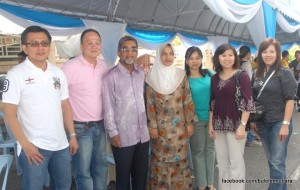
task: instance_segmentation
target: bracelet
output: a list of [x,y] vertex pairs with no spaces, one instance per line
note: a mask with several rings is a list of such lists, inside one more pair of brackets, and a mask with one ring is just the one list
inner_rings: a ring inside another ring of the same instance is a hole
[[286,120],[285,120],[281,123],[284,125],[290,125],[290,122]]
[[76,136],[76,133],[74,132],[72,133],[70,133],[69,136],[70,137]]
[[241,120],[240,125],[245,126],[246,126],[247,123],[242,121]]

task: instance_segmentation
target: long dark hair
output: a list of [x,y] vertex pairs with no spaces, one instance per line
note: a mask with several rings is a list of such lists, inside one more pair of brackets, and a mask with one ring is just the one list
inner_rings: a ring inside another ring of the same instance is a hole
[[[188,60],[194,52],[197,52],[198,54],[201,58],[202,60],[203,56],[202,52],[198,47],[192,46],[193,47],[189,47],[186,51],[185,58],[185,67],[186,75],[189,76],[190,76],[191,72],[190,71],[189,65],[187,63]],[[203,69],[202,66],[203,65],[202,62],[199,68],[199,73],[203,76],[205,76],[207,73],[210,77],[210,74],[207,69]]]
[[256,74],[256,77],[260,77],[264,75],[264,72],[266,67],[264,62],[262,58],[262,52],[266,50],[270,45],[274,45],[276,52],[276,59],[274,64],[273,65],[275,69],[275,73],[277,73],[280,69],[282,67],[281,62],[281,51],[280,42],[275,39],[271,38],[266,38],[268,39],[263,40],[260,45],[258,50],[258,54],[257,59],[258,66]]
[[235,60],[233,66],[234,69],[239,69],[240,67],[240,61],[238,57],[237,53],[234,47],[229,44],[223,44],[221,45],[217,48],[213,57],[213,63],[215,71],[218,73],[223,70],[223,69],[220,63],[219,59],[219,55],[223,54],[226,50],[232,50],[234,54],[235,58]]

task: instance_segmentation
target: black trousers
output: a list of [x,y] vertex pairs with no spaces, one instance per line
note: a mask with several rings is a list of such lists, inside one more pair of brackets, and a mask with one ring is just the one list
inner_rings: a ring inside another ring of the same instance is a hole
[[132,146],[119,148],[112,146],[112,150],[115,162],[116,178],[116,190],[146,190],[148,172],[149,162],[149,141],[144,143],[139,143]]

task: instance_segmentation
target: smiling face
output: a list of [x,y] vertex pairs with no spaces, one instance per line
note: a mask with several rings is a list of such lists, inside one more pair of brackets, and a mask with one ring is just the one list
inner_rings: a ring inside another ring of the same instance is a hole
[[50,42],[47,36],[44,32],[29,32],[26,37],[26,44],[23,44],[22,46],[22,50],[27,54],[28,58],[33,64],[37,66],[46,64],[46,60],[47,60],[50,53]]
[[138,48],[136,42],[132,40],[126,40],[128,41],[124,41],[119,49],[118,53],[119,59],[120,57],[120,62],[124,64],[133,64],[137,57],[138,53]]
[[229,69],[233,68],[233,66],[235,62],[235,56],[233,50],[229,49],[225,51],[224,52],[224,53],[219,55],[219,59],[220,65],[221,65],[223,69]]
[[202,63],[202,56],[200,56],[198,52],[194,51],[191,55],[187,60],[187,65],[189,66],[190,70],[193,70],[198,71]]
[[273,65],[276,61],[277,54],[276,51],[275,46],[272,44],[270,44],[261,54],[263,62],[264,62],[267,67]]
[[169,66],[173,64],[175,57],[173,49],[172,50],[171,46],[168,45],[164,47],[161,52],[160,56],[162,64],[166,66]]
[[85,35],[83,36],[81,45],[80,45],[83,56],[88,60],[96,59],[99,55],[101,51],[101,40],[100,36],[96,33],[92,31],[85,33]]

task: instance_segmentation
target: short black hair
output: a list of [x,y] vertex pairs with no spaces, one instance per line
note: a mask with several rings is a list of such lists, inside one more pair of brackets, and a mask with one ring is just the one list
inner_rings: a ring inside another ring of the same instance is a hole
[[49,42],[51,42],[52,38],[50,34],[46,29],[39,26],[33,25],[35,26],[30,26],[28,27],[22,32],[21,37],[21,43],[22,45],[26,45],[27,43],[27,37],[28,33],[36,33],[41,32],[45,33],[47,37]]
[[241,46],[239,50],[239,55],[240,59],[243,59],[247,54],[251,52],[250,47],[245,45],[243,46]]
[[20,56],[25,57],[27,57],[27,54],[23,51],[19,52],[18,55],[17,53],[18,57]]
[[93,32],[97,34],[100,38],[101,41],[101,36],[99,32],[97,30],[93,29],[87,29],[83,31],[80,38],[81,45],[83,43],[83,39],[86,34],[90,32]]
[[137,49],[138,48],[138,44],[137,41],[134,37],[129,36],[125,36],[123,37],[119,40],[118,47],[118,52],[122,47],[123,43],[126,41],[134,41],[136,44]]
[[283,50],[285,51],[282,51],[282,57],[285,57],[289,55],[289,52],[287,50]]

